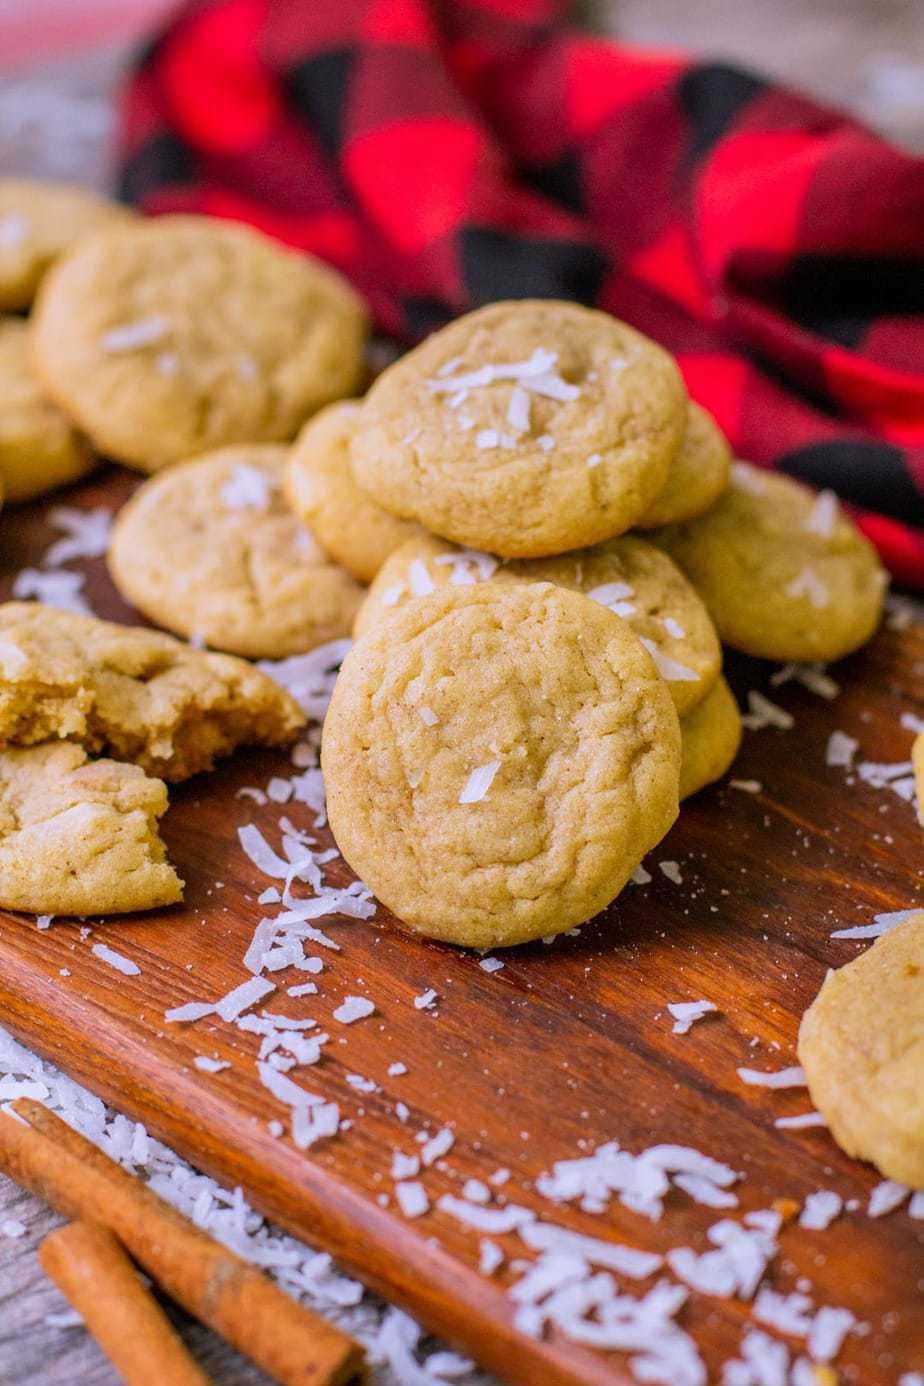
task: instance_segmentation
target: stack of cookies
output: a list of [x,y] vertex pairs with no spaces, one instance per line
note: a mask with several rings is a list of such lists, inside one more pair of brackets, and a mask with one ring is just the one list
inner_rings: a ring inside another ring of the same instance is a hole
[[[9,319],[37,398],[71,434],[83,467],[98,453],[153,475],[117,516],[108,561],[117,588],[147,618],[193,644],[247,659],[291,657],[353,632],[324,729],[322,755],[332,829],[349,864],[404,924],[430,936],[483,949],[551,935],[580,924],[611,902],[676,819],[679,801],[726,771],[740,743],[740,715],[722,675],[721,642],[773,660],[833,660],[862,644],[877,626],[886,584],[874,553],[831,496],[733,460],[715,420],[690,401],[673,357],[623,322],[566,301],[498,302],[455,321],[386,369],[361,401],[343,399],[360,384],[367,324],[363,305],[336,273],[245,228],[188,216],[144,221],[110,208],[95,227],[62,234],[41,257],[23,189],[17,213],[0,185],[0,302],[23,309],[38,289],[31,320]],[[284,741],[296,721],[279,708],[273,726],[245,726],[235,740]],[[15,296],[3,218],[19,217],[21,268]],[[48,722],[45,740],[71,736],[62,722]],[[92,752],[113,738],[81,741]],[[0,473],[9,465],[0,431]]]

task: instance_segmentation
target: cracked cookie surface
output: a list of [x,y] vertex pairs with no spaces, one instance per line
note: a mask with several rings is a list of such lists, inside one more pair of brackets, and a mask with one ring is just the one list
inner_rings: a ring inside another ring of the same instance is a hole
[[292,741],[305,721],[296,702],[268,676],[234,656],[198,651],[161,632],[125,626],[32,603],[11,602],[0,606],[0,741],[19,747],[59,739],[77,742],[92,753],[103,752],[173,782],[210,768],[216,759],[242,745],[284,745]]
[[82,746],[59,741],[34,747],[0,751],[0,907],[39,914],[65,915],[116,914],[151,909],[181,900],[183,883],[166,859],[166,849],[158,834],[157,821],[168,807],[165,783],[149,777],[137,766],[106,760],[89,761]]
[[409,601],[436,588],[468,586],[480,581],[508,584],[514,582],[548,582],[583,593],[623,617],[648,650],[665,679],[681,717],[705,697],[719,676],[722,660],[720,643],[704,604],[675,564],[654,546],[635,536],[625,536],[555,558],[501,562],[484,553],[462,549],[427,535],[410,540],[387,560],[371,587],[357,617],[354,633],[359,636]]
[[325,550],[361,583],[370,583],[391,553],[422,530],[416,523],[394,517],[354,482],[350,457],[350,442],[360,410],[356,401],[346,401],[329,406],[306,424],[289,453],[286,477],[286,493],[293,511],[310,527]]
[[7,499],[14,502],[32,499],[77,479],[91,470],[96,462],[88,443],[72,426],[67,417],[41,394],[29,361],[27,322],[17,317],[0,318],[0,474]]
[[86,188],[67,184],[10,178],[0,180],[0,309],[18,310],[30,307],[43,277],[52,264],[82,235],[106,225],[125,224],[137,218],[131,210],[96,196]]
[[385,370],[367,394],[352,442],[353,475],[360,486],[396,515],[415,520],[442,537],[507,557],[540,557],[586,546],[625,531],[643,514],[662,488],[686,427],[687,396],[675,361],[655,343],[605,313],[550,299],[495,303],[452,322]]
[[579,593],[548,584],[483,585],[449,588],[412,603],[357,642],[342,666],[323,731],[322,758],[332,830],[346,861],[409,928],[445,941],[481,948],[511,945],[566,930],[598,913],[617,895],[643,856],[662,838],[678,814],[679,722],[666,686],[626,623]]
[[846,515],[831,492],[817,494],[789,478],[739,461],[733,465],[731,483],[714,507],[697,519],[651,533],[648,537],[665,550],[684,571],[705,602],[723,642],[750,655],[785,661],[831,661],[855,650],[871,637],[880,619],[887,582],[874,549]]
[[33,361],[44,389],[73,417],[102,452],[147,472],[230,443],[288,440],[315,409],[352,391],[359,377],[366,326],[365,307],[344,279],[332,269],[242,226],[203,217],[168,216],[96,233],[83,239],[45,278],[34,310],[32,330]]
[[924,911],[918,911],[883,935],[861,955],[837,971],[831,971],[801,1022],[798,1051],[813,1102],[826,1120],[836,1141],[849,1155],[872,1161],[886,1177],[916,1188],[924,1188]]
[[188,638],[200,638],[210,647],[246,657],[278,659],[307,652],[325,642],[348,635],[364,592],[345,570],[331,562],[312,534],[285,505],[282,490],[287,450],[279,445],[254,445],[222,449],[170,468],[144,483],[119,513],[113,527],[107,561],[118,590],[153,622]]

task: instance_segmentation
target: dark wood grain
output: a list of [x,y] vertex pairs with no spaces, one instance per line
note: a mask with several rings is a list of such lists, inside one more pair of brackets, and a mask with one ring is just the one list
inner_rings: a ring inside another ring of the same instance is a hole
[[[832,928],[922,902],[922,838],[909,805],[889,793],[844,785],[844,771],[824,767],[826,736],[837,727],[858,737],[868,758],[897,761],[908,754],[900,712],[923,709],[924,632],[884,630],[867,650],[835,671],[844,691],[831,705],[790,684],[771,695],[797,717],[794,731],[749,733],[734,774],[765,786],[757,796],[719,787],[694,798],[651,861],[652,884],[632,889],[576,937],[508,952],[503,971],[488,976],[473,956],[407,936],[381,911],[370,923],[324,921],[344,952],[326,955],[319,995],[294,1002],[279,992],[272,1009],[315,1016],[334,1036],[306,1085],[340,1104],[353,1129],[306,1155],[268,1134],[267,1121],[282,1114],[255,1077],[256,1039],[219,1022],[166,1027],[165,1007],[223,994],[246,977],[240,960],[262,911],[255,898],[265,885],[236,844],[235,828],[253,820],[274,840],[279,810],[235,798],[237,788],[290,772],[286,756],[242,753],[217,773],[176,788],[163,830],[173,859],[188,883],[184,907],[94,926],[88,940],[68,921],[39,933],[30,917],[0,915],[0,1020],[26,1041],[211,1174],[242,1186],[256,1207],[304,1238],[329,1249],[356,1274],[513,1384],[613,1386],[631,1380],[622,1357],[592,1353],[560,1339],[538,1342],[517,1334],[502,1286],[477,1274],[478,1238],[436,1211],[413,1223],[381,1205],[393,1148],[413,1149],[417,1130],[453,1126],[456,1148],[425,1180],[432,1198],[505,1165],[513,1174],[504,1193],[573,1228],[659,1251],[684,1243],[699,1247],[715,1213],[678,1198],[655,1225],[616,1204],[603,1218],[551,1207],[531,1187],[539,1172],[608,1138],[636,1151],[660,1140],[691,1144],[744,1170],[742,1211],[828,1187],[864,1201],[879,1176],[841,1153],[824,1130],[779,1131],[773,1118],[807,1109],[807,1094],[745,1088],[734,1070],[793,1062],[798,1021],[828,968],[854,957],[858,945],[829,939]],[[891,1386],[900,1370],[924,1365],[918,1284],[924,1271],[924,1228],[901,1213],[874,1222],[858,1211],[819,1234],[786,1229],[771,1283],[790,1289],[801,1274],[812,1279],[817,1302],[847,1305],[873,1329],[849,1341],[840,1359],[862,1386]],[[737,1303],[694,1295],[682,1318],[714,1369],[735,1352],[748,1311]],[[39,506],[0,516],[0,545],[7,578],[39,557],[52,536]],[[120,503],[136,481],[110,471],[64,498],[80,505]],[[722,1011],[683,1037],[672,1035],[666,1002],[711,999]],[[111,590],[101,561],[86,564],[94,609],[117,619],[131,616]],[[378,1014],[348,1029],[331,1022],[332,1010],[350,993],[370,995]],[[89,953],[102,940],[138,962],[142,975],[123,979]],[[730,671],[737,690],[767,686],[768,667],[741,660]],[[214,1077],[198,1073],[191,1060],[214,1052],[232,1066]],[[413,997],[430,986],[441,995],[437,1014],[414,1010]],[[372,1077],[380,1091],[360,1095],[346,1083],[348,1072]],[[671,884],[654,863],[678,860],[684,884]],[[334,862],[328,872],[335,883],[349,880],[346,864]],[[397,1100],[411,1108],[406,1127],[394,1115]],[[396,1059],[410,1068],[403,1078],[386,1074]]]

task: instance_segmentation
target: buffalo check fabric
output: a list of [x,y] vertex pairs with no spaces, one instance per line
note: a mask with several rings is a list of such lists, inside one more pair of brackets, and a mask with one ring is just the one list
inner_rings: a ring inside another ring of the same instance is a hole
[[241,220],[336,264],[368,298],[382,332],[411,343],[456,314],[501,297],[560,296],[598,305],[637,325],[675,351],[692,395],[718,418],[737,454],[839,492],[900,582],[924,588],[924,162],[899,151],[847,117],[738,69],[608,42],[568,25],[565,0],[201,0],[183,7],[142,55],[122,95],[120,173],[122,195],[152,213],[191,211]]

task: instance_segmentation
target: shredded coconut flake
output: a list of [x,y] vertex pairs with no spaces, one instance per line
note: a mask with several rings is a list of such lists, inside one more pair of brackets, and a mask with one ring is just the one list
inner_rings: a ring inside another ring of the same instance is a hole
[[794,718],[784,709],[773,703],[757,690],[750,690],[747,695],[749,712],[742,715],[742,724],[750,730],[759,730],[770,727],[786,731],[794,727]]
[[879,1183],[873,1190],[870,1196],[867,1212],[870,1217],[876,1218],[887,1215],[896,1209],[908,1198],[910,1191],[907,1186],[899,1182],[887,1179]]
[[679,885],[683,884],[683,877],[678,862],[671,860],[665,860],[658,863],[659,868],[664,876],[674,884]]
[[26,567],[18,573],[13,583],[12,594],[17,599],[24,600],[33,598],[43,604],[81,614],[92,614],[92,609],[83,594],[85,581],[83,573],[70,571],[43,571]]
[[62,531],[64,536],[52,544],[44,554],[43,567],[54,568],[78,559],[103,557],[107,552],[112,521],[112,512],[106,507],[97,507],[88,510],[67,506],[56,506],[48,513],[48,521],[53,527]]
[[839,730],[836,730],[830,734],[826,749],[826,765],[833,767],[842,767],[846,768],[851,766],[859,744],[856,739]]
[[811,1230],[824,1230],[839,1216],[843,1208],[843,1199],[834,1191],[821,1190],[807,1195],[799,1220],[799,1227]]
[[126,976],[132,976],[139,975],[141,971],[140,967],[122,954],[101,943],[94,945],[91,950],[93,955],[117,971]]
[[100,348],[107,353],[117,353],[133,351],[161,341],[169,333],[171,326],[169,319],[161,315],[153,315],[149,317],[120,325],[104,333],[100,340]]
[[644,637],[640,637],[640,642],[651,656],[661,676],[668,682],[688,682],[699,681],[700,676],[697,672],[668,655],[651,639]]
[[701,1000],[700,1001],[679,1003],[668,1003],[667,1009],[674,1018],[673,1033],[682,1035],[688,1033],[694,1024],[706,1015],[717,1011],[717,1007],[709,1001]]
[[806,1087],[806,1080],[804,1070],[799,1066],[792,1066],[774,1071],[761,1071],[743,1067],[737,1069],[738,1076],[745,1084],[773,1089],[796,1088]]
[[269,509],[273,497],[274,483],[269,474],[261,468],[248,464],[237,462],[233,467],[231,475],[223,484],[220,492],[222,503],[227,510],[253,509],[264,513]]
[[352,1024],[373,1014],[375,1010],[375,1005],[370,999],[358,996],[346,996],[342,1004],[333,1011],[333,1018],[343,1024]]
[[499,758],[472,770],[459,795],[458,803],[463,804],[469,804],[485,800],[502,762]]
[[396,1184],[394,1190],[396,1199],[403,1215],[410,1219],[418,1218],[423,1215],[429,1210],[430,1204],[428,1196],[424,1187],[420,1182],[407,1181]]

